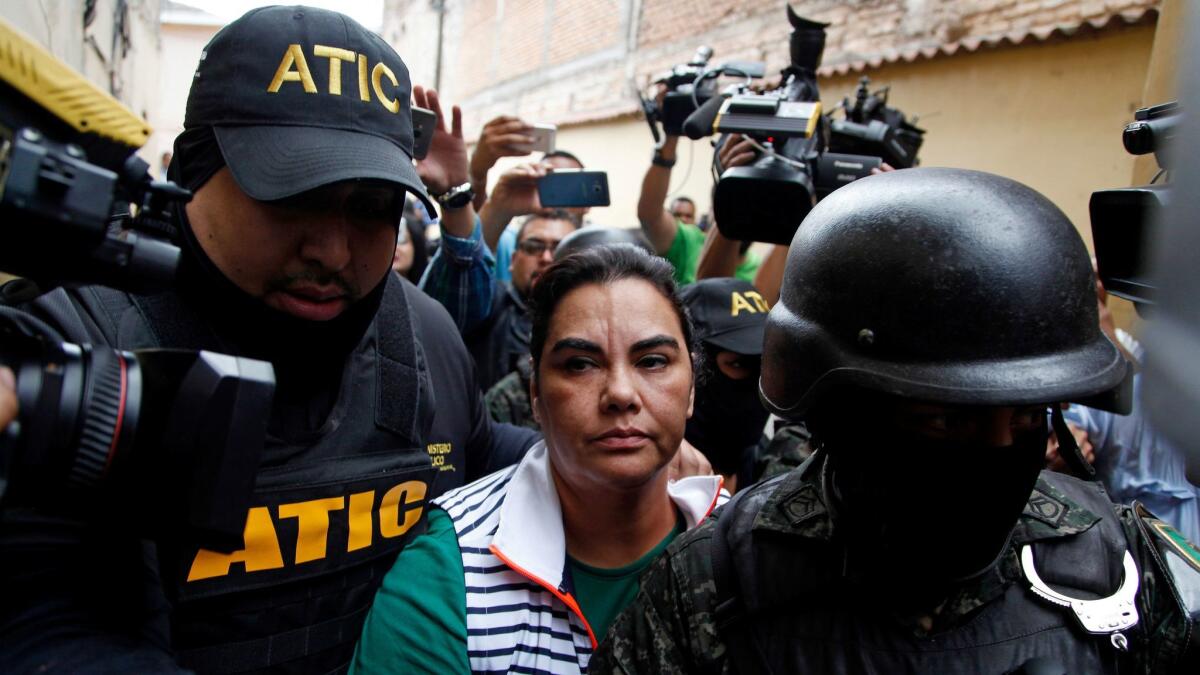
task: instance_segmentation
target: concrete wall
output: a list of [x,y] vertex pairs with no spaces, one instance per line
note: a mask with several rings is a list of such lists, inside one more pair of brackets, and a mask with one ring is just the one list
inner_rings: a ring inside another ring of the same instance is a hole
[[162,28],[162,53],[158,84],[159,104],[150,120],[154,132],[147,146],[155,160],[150,163],[157,169],[163,154],[171,152],[175,137],[182,131],[187,98],[200,55],[204,47],[219,29],[220,25],[198,25],[164,24]]
[[[84,2],[80,0],[23,0],[0,3],[0,15],[48,49],[56,56],[149,122],[160,99],[158,90],[159,54],[159,0],[96,0],[90,25],[84,26]],[[147,144],[140,154],[154,166],[151,145]]]

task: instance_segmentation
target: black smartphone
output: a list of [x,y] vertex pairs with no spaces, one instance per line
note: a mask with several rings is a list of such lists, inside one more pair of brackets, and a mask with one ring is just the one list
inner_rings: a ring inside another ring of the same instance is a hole
[[539,199],[542,207],[557,208],[604,206],[610,206],[610,200],[607,175],[604,171],[591,171],[579,169],[558,169],[539,178],[537,185]]
[[413,159],[424,159],[430,147],[437,121],[437,116],[433,111],[416,106],[412,106],[412,119],[414,138]]

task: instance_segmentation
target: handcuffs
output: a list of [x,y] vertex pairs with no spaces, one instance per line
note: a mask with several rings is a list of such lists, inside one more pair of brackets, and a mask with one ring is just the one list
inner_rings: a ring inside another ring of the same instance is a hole
[[1035,569],[1032,546],[1024,545],[1021,551],[1021,563],[1024,574],[1035,594],[1052,603],[1070,608],[1085,631],[1095,635],[1108,635],[1112,646],[1121,651],[1128,651],[1128,640],[1122,632],[1138,624],[1139,617],[1135,604],[1135,598],[1139,587],[1138,570],[1131,554],[1126,550],[1124,554],[1124,577],[1120,586],[1111,596],[1092,600],[1073,598],[1054,590],[1042,580]]

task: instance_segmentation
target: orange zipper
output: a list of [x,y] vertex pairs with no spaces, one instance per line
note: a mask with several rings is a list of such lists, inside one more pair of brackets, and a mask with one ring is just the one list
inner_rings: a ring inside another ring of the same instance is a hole
[[593,650],[598,646],[598,642],[591,627],[574,598],[570,594],[565,593],[525,570],[513,562],[503,554],[493,544],[489,546],[489,550],[513,570],[547,590],[567,606],[580,619],[588,633]]

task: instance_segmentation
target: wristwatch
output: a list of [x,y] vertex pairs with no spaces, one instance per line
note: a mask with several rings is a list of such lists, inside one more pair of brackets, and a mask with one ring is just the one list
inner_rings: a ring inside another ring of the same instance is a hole
[[656,150],[652,158],[652,165],[670,169],[676,164],[676,159],[668,159],[664,157]]
[[446,209],[457,209],[462,208],[469,204],[473,201],[475,194],[470,182],[467,182],[451,188],[446,192],[439,195],[435,195],[435,199]]

